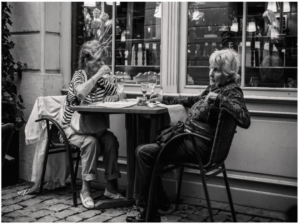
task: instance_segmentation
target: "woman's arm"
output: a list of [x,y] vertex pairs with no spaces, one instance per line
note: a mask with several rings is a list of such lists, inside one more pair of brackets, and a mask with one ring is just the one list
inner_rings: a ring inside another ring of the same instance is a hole
[[201,99],[202,99],[202,97],[208,94],[209,90],[210,87],[206,87],[208,88],[199,95],[197,96],[191,96],[187,97],[181,96],[178,97],[166,96],[163,97],[162,102],[163,103],[167,105],[180,104],[186,107],[187,107],[191,108],[195,103]]
[[237,123],[237,125],[243,128],[249,128],[249,127],[251,123],[250,119],[250,115],[245,103],[242,90],[238,86],[234,86],[236,87],[231,88],[227,91],[222,93],[224,94],[219,93],[215,101],[215,106],[220,107],[218,108],[225,107],[229,113],[233,116]]
[[76,82],[74,82],[74,87],[77,98],[82,101],[83,100],[85,99],[95,85],[98,80],[106,73],[111,70],[110,69],[108,66],[104,65],[103,65],[94,76],[92,76],[89,80],[84,82],[83,80]]

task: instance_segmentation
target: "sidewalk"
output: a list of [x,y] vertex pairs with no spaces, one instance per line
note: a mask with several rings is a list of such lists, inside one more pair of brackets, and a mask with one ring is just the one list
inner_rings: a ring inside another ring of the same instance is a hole
[[[32,195],[18,196],[17,191],[25,189],[33,185],[28,182],[23,182],[16,185],[7,187],[2,189],[2,222],[125,222],[126,215],[139,213],[134,207],[127,207],[111,209],[95,210],[88,210],[83,207],[78,197],[78,207],[73,207],[73,204],[70,186],[52,191],[45,191],[42,196],[36,195]],[[205,201],[203,201],[200,206],[196,206],[184,204],[180,204],[179,210],[169,215],[162,215],[161,222],[210,222]],[[235,205],[238,222],[285,222],[286,218],[283,213],[251,208]],[[220,203],[212,203],[213,211],[215,222],[232,222],[231,215],[228,204]],[[102,197],[103,192],[93,188],[93,198],[96,200]],[[80,186],[77,186],[79,192]]]

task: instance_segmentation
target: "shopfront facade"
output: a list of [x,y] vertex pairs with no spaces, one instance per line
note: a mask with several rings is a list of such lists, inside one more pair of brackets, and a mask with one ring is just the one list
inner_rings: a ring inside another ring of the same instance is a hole
[[[161,2],[122,2],[118,3],[96,2],[86,3],[12,2],[12,40],[17,44],[13,53],[15,59],[27,64],[28,68],[23,71],[22,79],[17,80],[20,92],[25,100],[25,119],[29,116],[36,98],[40,96],[60,95],[67,89],[73,73],[77,67],[78,53],[81,45],[88,40],[97,39],[108,43],[106,62],[117,76],[125,80],[125,91],[128,97],[135,97],[141,94],[141,82],[146,81],[149,74],[157,76],[157,84],[154,91],[163,90],[164,95],[196,95],[201,93],[209,83],[208,75],[209,67],[208,57],[214,50],[228,47],[234,49],[239,53],[241,61],[240,72],[240,85],[243,90],[247,106],[251,115],[251,127],[246,130],[238,128],[231,150],[226,162],[233,198],[235,204],[279,211],[284,211],[289,207],[297,203],[297,53],[297,2],[281,3],[255,2]],[[123,115],[111,115],[111,129],[116,135],[120,143],[119,163],[122,171],[120,187],[126,187],[126,140],[125,119]],[[199,198],[204,198],[199,178],[194,171],[185,170],[182,193],[184,200],[198,204]],[[20,138],[20,177],[30,181],[32,161],[34,154],[34,146],[26,145],[23,134]],[[211,200],[227,202],[223,179],[216,176],[209,184]],[[176,190],[177,172],[164,175],[164,184],[171,196]],[[100,158],[99,163],[99,183],[104,185],[102,163]]]

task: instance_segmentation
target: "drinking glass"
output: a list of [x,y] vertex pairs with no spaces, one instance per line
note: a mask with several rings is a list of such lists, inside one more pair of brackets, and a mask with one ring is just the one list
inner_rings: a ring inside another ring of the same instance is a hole
[[153,75],[154,76],[148,76],[148,85],[151,90],[151,94],[155,93],[154,92],[154,89],[157,83],[157,76]]
[[143,96],[144,99],[147,99],[146,95],[147,91],[148,83],[144,82],[142,82],[141,85],[141,89]]
[[121,78],[117,78],[117,89],[118,93],[121,93],[123,91],[124,87],[124,79],[122,76]]

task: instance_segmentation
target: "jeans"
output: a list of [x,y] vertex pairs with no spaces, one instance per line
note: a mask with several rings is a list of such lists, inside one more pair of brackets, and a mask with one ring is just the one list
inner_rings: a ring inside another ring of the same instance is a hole
[[[155,163],[157,157],[162,147],[156,143],[152,143],[138,146],[136,150],[136,170],[134,188],[134,198],[138,201],[147,201],[151,179],[152,173]],[[176,161],[188,161],[197,162],[196,156],[196,152],[194,151],[191,139],[188,137],[182,137],[184,138],[179,138],[169,145],[168,150],[163,154],[161,158]],[[211,143],[199,138],[195,138],[196,145],[200,151],[201,158],[204,163],[208,162],[209,157],[210,153],[210,147]],[[161,180],[157,180],[157,189],[162,188]]]
[[66,127],[65,132],[70,144],[74,145],[80,148],[81,153],[82,179],[86,181],[97,180],[97,164],[99,156],[103,154],[103,159],[105,171],[104,176],[106,180],[112,180],[121,177],[117,161],[118,155],[119,144],[117,139],[115,135],[111,132],[107,130],[99,134],[87,135],[76,134],[71,127]]

